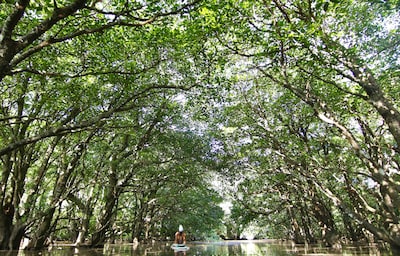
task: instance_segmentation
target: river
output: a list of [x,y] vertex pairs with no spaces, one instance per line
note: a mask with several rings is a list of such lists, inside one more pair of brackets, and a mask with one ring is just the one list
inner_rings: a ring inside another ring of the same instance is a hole
[[171,248],[171,243],[165,242],[159,242],[147,244],[119,244],[107,245],[101,249],[95,249],[75,248],[66,246],[56,245],[47,250],[34,252],[21,251],[9,252],[0,252],[0,256],[69,256],[73,255],[92,256],[107,256],[111,255],[126,256],[137,256],[141,255],[156,256],[209,256],[252,255],[256,256],[260,255],[277,256],[298,255],[321,256],[326,255],[367,256],[395,256],[396,254],[385,250],[376,245],[362,246],[345,246],[341,248],[328,248],[317,245],[296,245],[286,242],[280,242],[272,240],[250,240],[248,241],[232,241],[210,242],[196,242],[188,243],[189,249],[185,252],[174,252]]

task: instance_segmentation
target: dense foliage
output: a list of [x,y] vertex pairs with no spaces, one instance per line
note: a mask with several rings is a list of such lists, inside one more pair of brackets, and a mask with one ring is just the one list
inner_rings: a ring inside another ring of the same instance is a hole
[[[26,249],[40,249],[55,239],[67,240],[79,245],[102,246],[105,242],[118,240],[171,239],[178,225],[183,223],[191,239],[234,238],[249,236],[292,239],[298,243],[322,241],[330,246],[347,241],[383,241],[400,249],[400,172],[399,53],[399,1],[257,0],[226,1],[210,0],[176,1],[78,0],[0,1],[0,168],[0,249],[17,249],[23,238],[27,238]],[[220,205],[223,197],[232,203],[230,213],[224,215]]]
[[327,245],[334,245],[344,239],[354,241],[386,241],[395,247],[399,247],[399,170],[400,114],[398,109],[399,25],[399,2],[345,1],[242,1],[231,4],[229,16],[224,20],[225,28],[218,40],[229,50],[234,83],[226,97],[231,100],[223,115],[226,133],[221,138],[225,146],[225,152],[231,155],[236,180],[239,184],[236,191],[236,205],[241,212],[240,219],[245,225],[249,221],[242,217],[243,212],[268,223],[268,233],[272,236],[289,237],[297,242],[314,242],[322,239]]

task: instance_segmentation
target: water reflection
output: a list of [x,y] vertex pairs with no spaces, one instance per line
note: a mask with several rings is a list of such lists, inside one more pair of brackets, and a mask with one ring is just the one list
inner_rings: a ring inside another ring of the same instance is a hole
[[220,256],[241,255],[260,255],[277,256],[300,255],[336,255],[359,256],[393,256],[395,255],[376,246],[349,246],[339,249],[328,248],[316,245],[308,246],[295,245],[290,243],[271,241],[224,241],[222,242],[194,242],[187,245],[191,248],[186,252],[174,252],[171,248],[171,243],[165,242],[161,242],[146,244],[132,244],[108,245],[101,249],[76,248],[64,246],[55,246],[48,250],[32,252],[28,251],[0,252],[0,256],[69,256],[73,255],[92,256],[107,256],[111,255],[126,256],[137,256],[141,255],[162,256],[211,256],[216,255]]
[[274,256],[293,255],[284,249],[279,245],[275,245],[270,243],[250,241],[232,241],[228,242],[207,243],[201,244],[195,244],[191,255],[245,255],[269,255]]

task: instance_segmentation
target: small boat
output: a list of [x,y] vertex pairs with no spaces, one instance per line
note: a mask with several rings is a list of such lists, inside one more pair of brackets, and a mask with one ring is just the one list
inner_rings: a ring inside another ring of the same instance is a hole
[[172,244],[171,247],[174,251],[185,251],[189,250],[189,247],[184,244]]

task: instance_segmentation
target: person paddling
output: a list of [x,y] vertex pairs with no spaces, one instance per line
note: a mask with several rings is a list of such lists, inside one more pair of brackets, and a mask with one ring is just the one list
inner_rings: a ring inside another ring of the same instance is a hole
[[185,233],[182,225],[179,225],[178,232],[175,233],[175,239],[174,243],[180,246],[184,246],[186,243],[186,235]]
[[[184,248],[189,249],[188,247],[186,248],[186,235],[184,231],[183,233],[183,226],[181,225],[179,225],[178,232],[175,233],[175,239],[174,244],[176,247],[177,248]],[[175,250],[174,255],[177,256],[181,255],[186,256],[186,250],[185,251]]]

